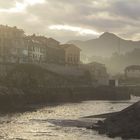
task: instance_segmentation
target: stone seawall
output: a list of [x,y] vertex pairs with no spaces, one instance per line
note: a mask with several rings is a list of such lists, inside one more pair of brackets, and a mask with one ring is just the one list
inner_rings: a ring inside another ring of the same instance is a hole
[[1,74],[0,83],[1,87],[0,88],[0,108],[8,108],[6,109],[19,108],[25,106],[29,104],[48,103],[53,103],[74,102],[78,102],[88,100],[126,100],[130,99],[131,90],[128,89],[130,88],[124,87],[110,87],[108,86],[92,87],[90,83],[90,79],[89,75],[79,76],[81,77],[63,76],[58,74],[51,71],[45,69],[39,66],[31,64],[0,64],[0,70]]
[[131,90],[132,95],[136,96],[140,96],[140,86],[130,86],[128,87],[130,91]]
[[121,88],[103,87],[96,87],[98,88],[90,87],[76,87],[74,88],[69,87],[65,88],[48,88],[44,90],[34,91],[30,91],[31,94],[28,94],[26,100],[27,102],[29,99],[29,103],[32,99],[33,102],[46,102],[50,103],[55,102],[76,102],[88,100],[129,100],[130,98],[130,93],[128,89],[126,88]]
[[0,77],[5,77],[9,71],[10,72],[13,68],[14,70],[14,67],[17,65],[13,63],[0,63]]
[[96,88],[92,87],[88,87],[68,88],[50,88],[34,90],[24,90],[12,88],[2,87],[0,87],[0,109],[3,110],[11,110],[19,108],[22,108],[30,104],[43,104],[58,103],[77,102],[89,100],[128,100],[130,99],[130,95],[129,91],[125,88],[120,88],[100,87]]

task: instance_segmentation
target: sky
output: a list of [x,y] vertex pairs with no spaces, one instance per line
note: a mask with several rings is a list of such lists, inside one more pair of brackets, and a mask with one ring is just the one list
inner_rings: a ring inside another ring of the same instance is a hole
[[47,37],[52,37],[62,42],[66,42],[70,40],[85,40],[95,38],[102,34],[104,32],[111,32],[116,34],[123,38],[127,39],[136,40],[140,40],[140,0],[0,0],[0,24],[12,26],[16,26],[23,29],[28,34],[32,34],[34,33],[38,35],[44,35]]

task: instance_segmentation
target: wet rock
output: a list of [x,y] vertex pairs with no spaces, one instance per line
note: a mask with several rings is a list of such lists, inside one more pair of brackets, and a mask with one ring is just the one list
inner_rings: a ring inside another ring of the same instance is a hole
[[100,121],[96,124],[99,126],[98,129],[99,133],[103,133],[107,134],[110,137],[117,137],[119,136],[123,138],[135,138],[140,139],[140,132],[139,134],[140,126],[140,101],[123,110],[107,118],[103,121]]
[[60,120],[52,119],[48,119],[47,122],[48,122],[55,125],[65,127],[78,127],[90,129],[94,129],[92,128],[97,126],[95,124],[95,126],[91,124],[93,124],[95,123],[91,120],[79,120],[81,119],[77,120]]

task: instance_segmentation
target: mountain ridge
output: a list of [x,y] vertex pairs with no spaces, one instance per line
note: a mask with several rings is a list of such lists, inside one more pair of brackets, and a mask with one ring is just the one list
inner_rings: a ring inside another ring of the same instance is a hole
[[87,55],[94,56],[92,55],[101,56],[111,56],[113,53],[118,52],[116,53],[121,53],[123,54],[131,51],[136,48],[140,48],[140,41],[126,40],[118,36],[113,33],[107,32],[106,32],[102,34],[97,38],[84,41],[78,40],[76,40],[69,41],[66,43],[71,43],[77,45],[81,50],[82,48],[83,53]]

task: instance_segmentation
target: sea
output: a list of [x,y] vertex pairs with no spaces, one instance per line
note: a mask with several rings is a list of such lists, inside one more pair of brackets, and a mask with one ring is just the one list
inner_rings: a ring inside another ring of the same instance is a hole
[[[57,120],[55,121],[64,120],[76,120],[80,118],[82,118],[86,116],[95,115],[112,112],[119,111],[127,107],[140,100],[140,98],[136,97],[132,97],[132,99],[131,100],[119,101],[101,101],[103,100],[98,101],[94,100],[95,101],[85,101],[77,103],[69,103],[53,105],[34,105],[30,106],[35,109],[35,110],[22,113],[12,113],[4,115],[2,113],[0,116],[0,140],[113,140],[111,139],[118,140],[122,140],[122,138],[110,138],[105,135],[101,135],[97,132],[90,129],[88,129],[80,127],[70,126],[72,127],[66,126],[62,126],[51,123],[47,120]],[[135,139],[130,139],[133,140]]]

